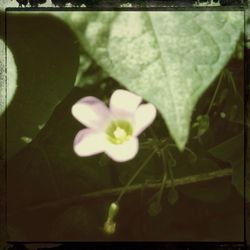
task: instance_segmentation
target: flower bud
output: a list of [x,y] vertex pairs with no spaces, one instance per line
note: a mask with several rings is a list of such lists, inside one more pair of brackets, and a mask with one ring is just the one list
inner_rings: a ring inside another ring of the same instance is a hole
[[116,222],[114,222],[114,219],[117,214],[119,210],[119,207],[117,203],[113,202],[110,205],[108,213],[108,217],[105,223],[104,224],[104,229],[103,227],[104,232],[108,234],[112,234],[115,233],[116,227]]
[[113,220],[118,213],[119,209],[119,207],[117,203],[113,202],[113,204],[112,202],[109,208],[108,215],[108,219]]
[[109,219],[105,222],[104,227],[103,229],[105,233],[110,234],[114,234],[116,229],[116,223],[112,220]]

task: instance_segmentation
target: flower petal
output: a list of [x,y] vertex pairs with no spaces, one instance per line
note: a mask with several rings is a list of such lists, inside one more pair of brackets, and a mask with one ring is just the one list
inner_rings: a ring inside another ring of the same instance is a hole
[[89,156],[97,154],[103,152],[105,147],[106,141],[103,133],[96,132],[95,130],[88,128],[86,129],[80,130],[77,134],[74,140],[74,150],[77,155],[82,156]]
[[141,103],[142,99],[141,97],[134,94],[130,92],[125,90],[119,89],[120,90],[116,90],[112,95],[110,99],[110,108],[113,114],[117,116],[129,115],[133,114],[138,107],[139,104]]
[[103,128],[106,124],[107,122],[110,118],[110,112],[106,105],[101,101],[97,98],[90,96],[81,99],[76,103],[73,105],[72,109],[72,113],[74,117],[84,125],[91,128],[98,128],[96,129]]
[[139,106],[134,115],[134,129],[133,127],[134,132],[134,136],[137,136],[142,132],[149,126],[151,125],[151,124],[154,120],[156,116],[156,108],[151,104],[143,104]]
[[138,140],[135,136],[128,141],[121,144],[115,144],[109,143],[107,144],[104,152],[112,159],[115,161],[120,162],[122,162],[130,160],[134,158],[138,151],[139,146],[138,145]]

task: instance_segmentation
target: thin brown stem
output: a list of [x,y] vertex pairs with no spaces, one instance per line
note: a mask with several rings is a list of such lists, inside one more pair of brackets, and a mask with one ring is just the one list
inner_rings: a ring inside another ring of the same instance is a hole
[[[52,208],[62,206],[82,203],[86,200],[90,199],[94,199],[113,196],[119,194],[125,187],[118,187],[111,189],[106,189],[81,195],[66,199],[48,202],[41,204],[25,208],[26,209],[19,210],[15,212],[9,213],[8,216],[13,216],[22,212],[28,212],[41,209]],[[207,181],[232,175],[232,168],[227,168],[211,172],[179,178],[175,179],[175,187],[200,182]],[[146,189],[157,189],[161,187],[162,183],[151,183],[146,185],[142,184],[138,184],[132,185],[127,188],[126,193],[129,193],[137,191],[143,188]],[[165,183],[165,188],[168,188],[172,186],[171,180],[167,180]]]
[[119,202],[122,197],[127,191],[129,188],[131,184],[142,170],[147,164],[151,159],[153,156],[155,152],[155,149],[142,164],[135,173],[132,177],[128,182],[126,185],[121,191],[116,201],[116,203],[120,203]]

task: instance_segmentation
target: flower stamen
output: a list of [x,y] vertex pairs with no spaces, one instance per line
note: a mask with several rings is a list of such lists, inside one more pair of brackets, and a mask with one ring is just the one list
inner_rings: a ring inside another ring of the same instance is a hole
[[126,137],[127,135],[126,131],[123,129],[119,127],[118,126],[114,132],[113,131],[114,136],[118,139],[122,139]]
[[106,133],[108,140],[114,144],[121,144],[127,141],[131,138],[133,130],[132,131],[132,126],[129,121],[123,120],[114,120],[116,121],[112,121],[108,126],[106,130]]

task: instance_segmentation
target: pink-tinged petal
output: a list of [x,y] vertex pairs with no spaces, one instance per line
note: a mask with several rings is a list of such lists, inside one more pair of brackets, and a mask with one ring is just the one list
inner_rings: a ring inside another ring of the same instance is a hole
[[142,98],[128,91],[120,89],[121,90],[116,90],[112,95],[110,99],[110,108],[113,114],[117,117],[129,116],[135,112],[142,100]]
[[122,162],[127,161],[133,159],[138,152],[138,147],[139,149],[138,143],[139,145],[138,140],[136,137],[132,137],[131,139],[121,144],[117,144],[107,143],[106,147],[104,152],[112,159],[117,162]]
[[77,134],[74,140],[74,150],[77,155],[82,156],[89,156],[94,155],[100,153],[104,151],[106,142],[105,137],[103,133],[96,132],[95,130],[88,128],[86,129],[80,130]]
[[151,125],[151,124],[154,120],[156,116],[156,108],[151,104],[143,104],[139,106],[134,115],[134,122],[133,127],[134,135],[137,136],[142,132],[149,126]]
[[72,113],[74,117],[84,125],[88,127],[93,128],[99,129],[103,128],[110,119],[110,112],[106,105],[103,102],[96,98],[91,96],[89,96],[81,99],[76,103],[73,105],[72,109]]

